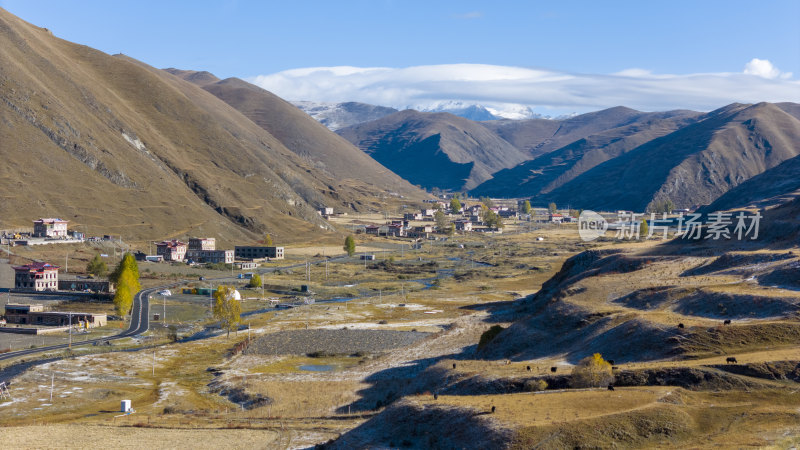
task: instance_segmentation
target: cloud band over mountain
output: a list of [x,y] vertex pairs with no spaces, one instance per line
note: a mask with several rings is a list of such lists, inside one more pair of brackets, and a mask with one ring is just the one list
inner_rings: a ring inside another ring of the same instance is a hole
[[664,110],[682,108],[709,110],[734,102],[750,103],[791,101],[800,103],[800,81],[791,79],[792,74],[782,72],[769,61],[755,58],[748,62],[741,73],[656,74],[642,69],[630,69],[612,74],[583,74],[505,66],[473,64],[454,64],[390,68],[382,67],[364,68],[345,66],[305,68],[252,77],[248,80],[289,100],[308,100],[324,102],[356,101],[399,108],[423,106],[430,103],[455,100],[478,103],[499,109],[516,105],[526,105],[538,112],[583,112],[619,105],[644,110]]

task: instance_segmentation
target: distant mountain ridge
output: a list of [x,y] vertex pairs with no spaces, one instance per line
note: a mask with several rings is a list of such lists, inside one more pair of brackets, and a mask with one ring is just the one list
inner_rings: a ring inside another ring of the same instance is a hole
[[424,113],[412,110],[405,110],[376,120],[339,130],[339,134],[360,148],[386,167],[412,183],[429,189],[436,188],[456,190],[469,189],[490,178],[492,173],[504,168],[512,167],[528,158],[525,154],[483,126],[481,122],[476,122],[447,113]]

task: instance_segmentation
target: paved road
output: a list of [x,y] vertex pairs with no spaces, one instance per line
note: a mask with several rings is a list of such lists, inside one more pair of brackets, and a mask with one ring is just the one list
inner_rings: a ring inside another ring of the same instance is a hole
[[[145,333],[149,328],[149,298],[153,293],[178,286],[186,283],[188,281],[182,281],[174,283],[142,290],[135,295],[131,311],[131,320],[128,329],[116,335],[83,341],[72,345],[84,345],[98,343],[130,337]],[[22,350],[0,354],[0,361],[27,355],[68,348],[69,344],[59,344],[50,346]],[[264,273],[306,266],[304,262],[296,264],[279,267],[260,269],[259,273]],[[203,281],[219,281],[230,279],[230,277],[219,277],[221,278],[207,279]],[[328,259],[331,261],[338,261],[343,259],[347,259],[347,256],[339,256]],[[324,263],[325,259],[310,261],[311,264],[317,264]]]
[[[147,331],[149,327],[149,296],[155,292],[173,287],[183,283],[173,283],[173,284],[156,287],[143,290],[137,293],[134,299],[131,312],[131,320],[128,329],[116,335],[83,341],[72,345],[83,345],[97,343],[129,337],[141,334]],[[60,344],[50,346],[21,350],[0,355],[0,361],[17,357],[43,352],[67,348],[70,344]]]

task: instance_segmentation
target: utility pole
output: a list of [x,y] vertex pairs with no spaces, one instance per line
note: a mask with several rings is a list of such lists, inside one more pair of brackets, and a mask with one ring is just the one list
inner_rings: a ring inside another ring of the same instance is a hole
[[71,349],[72,335],[72,326],[71,321],[72,317],[72,313],[70,311],[69,316],[69,339],[68,348]]
[[50,399],[50,403],[52,403],[54,386],[54,372],[51,372],[51,380]]
[[153,353],[152,368],[152,376],[154,376],[154,370],[156,358],[156,353],[154,349]]

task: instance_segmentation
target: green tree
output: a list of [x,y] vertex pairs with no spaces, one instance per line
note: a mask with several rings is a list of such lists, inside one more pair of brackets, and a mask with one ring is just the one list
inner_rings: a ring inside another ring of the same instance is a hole
[[231,330],[238,330],[238,324],[240,323],[241,307],[240,303],[235,297],[236,291],[232,286],[220,285],[213,295],[214,301],[213,315],[215,319],[219,320],[220,324],[220,328],[227,331],[228,338]]
[[531,205],[529,200],[525,200],[523,204],[521,209],[523,214],[530,214],[531,212]]
[[555,214],[557,211],[557,207],[556,203],[552,202],[548,204],[548,212],[551,214]]
[[493,201],[487,196],[483,196],[485,197],[480,197],[480,202],[488,208],[492,208],[494,205]]
[[265,237],[264,243],[266,247],[267,246],[270,247],[274,245],[273,242],[271,235],[268,232]]
[[586,357],[579,362],[572,371],[571,380],[572,385],[577,388],[600,387],[607,386],[613,382],[614,378],[611,364],[603,359],[601,353],[595,353],[594,355]]
[[647,237],[648,235],[648,231],[649,229],[647,221],[645,218],[643,218],[640,225],[639,229],[639,233],[640,237]]
[[87,264],[87,273],[100,277],[107,275],[108,269],[106,263],[102,260],[99,254],[96,254],[91,261]]
[[250,279],[248,286],[252,288],[257,288],[262,286],[262,279],[260,275],[258,274],[253,274],[251,278]]
[[352,235],[350,235],[346,237],[343,248],[347,253],[351,258],[355,253],[356,249],[356,246],[355,241]]
[[458,198],[454,195],[450,202],[450,208],[453,214],[458,213],[461,209],[462,206]]
[[449,222],[446,215],[442,211],[438,210],[434,214],[434,220],[438,231],[444,232]]

